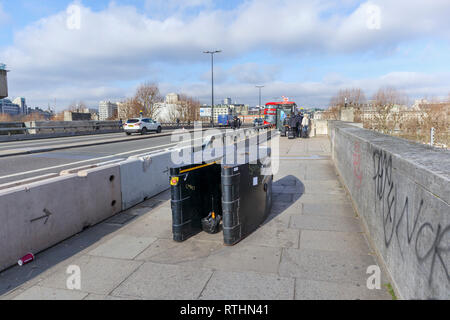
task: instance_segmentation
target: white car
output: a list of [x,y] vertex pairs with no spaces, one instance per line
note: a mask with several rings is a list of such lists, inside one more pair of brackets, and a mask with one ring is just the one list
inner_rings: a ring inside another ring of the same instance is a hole
[[133,119],[128,119],[124,125],[123,126],[126,135],[130,135],[133,133],[138,133],[145,134],[149,132],[153,131],[157,133],[161,133],[162,129],[161,125],[160,123],[149,118],[131,118]]

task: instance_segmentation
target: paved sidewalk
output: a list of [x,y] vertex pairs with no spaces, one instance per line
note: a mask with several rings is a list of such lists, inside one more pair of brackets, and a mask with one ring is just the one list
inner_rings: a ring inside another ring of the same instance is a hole
[[[379,290],[369,290],[366,286],[368,266],[377,264],[373,251],[368,244],[359,219],[352,208],[351,202],[337,178],[330,155],[330,145],[327,137],[290,140],[282,137],[280,141],[280,170],[274,177],[274,205],[271,215],[264,225],[248,237],[233,247],[223,247],[223,234],[210,235],[203,232],[182,243],[172,241],[171,223],[170,192],[165,192],[37,255],[36,261],[22,267],[16,266],[0,274],[0,299],[271,299],[392,299],[384,286]],[[69,265],[79,266],[81,271],[81,290],[68,290],[66,282],[69,276],[66,272]],[[387,278],[382,272],[381,285],[388,282]]]

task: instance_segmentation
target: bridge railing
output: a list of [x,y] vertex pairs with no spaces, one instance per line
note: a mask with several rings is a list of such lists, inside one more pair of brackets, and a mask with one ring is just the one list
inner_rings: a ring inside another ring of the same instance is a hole
[[[119,121],[41,121],[33,121],[31,122],[0,122],[0,135],[27,135],[46,134],[59,133],[82,132],[90,131],[91,132],[96,132],[104,130],[114,130],[121,131],[124,125]],[[161,124],[163,129],[171,129],[184,128],[189,129],[194,128],[194,122],[183,122],[177,123],[163,122]],[[212,125],[208,122],[203,122],[202,126],[206,128]],[[242,127],[247,127],[251,125],[242,125]],[[216,123],[214,127],[219,127]]]

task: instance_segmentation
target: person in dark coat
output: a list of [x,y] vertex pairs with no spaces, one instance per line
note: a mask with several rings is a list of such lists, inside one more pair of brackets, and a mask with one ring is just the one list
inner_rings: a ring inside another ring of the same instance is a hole
[[285,136],[289,136],[288,135],[290,120],[290,114],[289,114],[284,118],[283,122],[283,126],[285,131],[283,132],[285,132]]
[[237,116],[234,116],[232,124],[233,128],[233,129],[237,129],[238,127],[238,120]]
[[297,119],[295,114],[293,113],[292,112],[289,120],[289,124],[290,130],[293,130],[294,132],[294,136],[298,135],[297,134],[296,129],[297,131],[297,123],[298,119]]
[[302,123],[303,115],[299,113],[299,115],[298,113],[296,117],[297,119],[297,126],[296,130],[297,129],[296,133],[298,137],[301,137],[302,125]]

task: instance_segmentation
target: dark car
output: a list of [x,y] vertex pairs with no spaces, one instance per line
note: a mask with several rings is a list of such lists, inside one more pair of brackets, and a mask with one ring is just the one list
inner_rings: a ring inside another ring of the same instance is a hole
[[263,124],[263,119],[261,118],[256,118],[255,120],[254,118],[253,125],[254,126],[262,126]]

